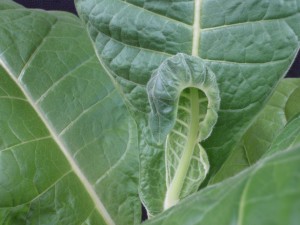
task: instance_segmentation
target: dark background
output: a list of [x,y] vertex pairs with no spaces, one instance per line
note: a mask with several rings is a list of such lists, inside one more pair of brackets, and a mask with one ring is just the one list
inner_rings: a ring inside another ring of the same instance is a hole
[[[67,11],[76,14],[76,10],[74,4],[74,0],[15,0],[15,2],[17,2],[23,5],[28,8],[39,8],[47,10],[56,10]],[[299,52],[295,61],[287,74],[287,77],[300,77],[300,54]]]
[[74,0],[13,0],[16,2],[28,8],[39,8],[47,10],[54,10],[67,11],[76,14],[76,10],[74,4]]

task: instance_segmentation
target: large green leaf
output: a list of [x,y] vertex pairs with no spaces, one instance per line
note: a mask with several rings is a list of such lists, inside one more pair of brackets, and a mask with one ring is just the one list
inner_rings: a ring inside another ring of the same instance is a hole
[[294,117],[280,133],[272,143],[270,147],[264,156],[265,157],[273,154],[282,150],[283,149],[290,149],[296,146],[300,143],[300,113],[298,113],[298,115]]
[[296,79],[284,79],[280,82],[271,98],[267,104],[251,126],[244,135],[238,146],[233,150],[214,178],[210,180],[210,183],[216,183],[236,174],[246,168],[252,165],[264,155],[268,150],[271,144],[287,123],[295,114],[300,113],[299,105],[300,79]]
[[[278,145],[274,146],[279,151],[260,161],[248,169],[236,176],[220,183],[208,187],[182,201],[181,203],[146,223],[148,225],[167,225],[172,224],[199,225],[216,224],[220,225],[241,224],[270,225],[280,224],[298,225],[300,218],[299,210],[300,204],[300,179],[299,175],[300,165],[300,137],[299,133],[300,121],[300,115],[283,130],[279,143],[285,143],[278,148]],[[294,139],[293,147],[288,145],[285,139]]]
[[84,224],[88,225],[113,224],[136,224],[140,222],[141,207],[137,192],[138,178],[137,135],[135,124],[129,116],[122,99],[99,64],[88,36],[79,19],[67,13],[54,12],[48,13],[41,11],[24,9],[12,2],[2,0],[0,4],[0,66],[0,121],[0,224],[11,225],[55,224],[65,225]]
[[162,210],[162,206],[166,191],[166,186],[160,180],[166,180],[165,170],[165,148],[152,144],[150,148],[143,139],[149,134],[143,130],[147,129],[146,117],[149,112],[149,104],[146,90],[146,86],[153,72],[168,58],[178,53],[183,53],[202,58],[216,75],[221,97],[221,103],[218,121],[211,135],[202,145],[207,151],[211,167],[209,176],[213,178],[233,149],[237,146],[246,130],[269,97],[277,83],[287,70],[299,48],[300,25],[300,0],[289,1],[275,0],[229,0],[192,0],[177,1],[173,0],[163,1],[129,0],[76,0],[77,7],[79,14],[86,24],[100,61],[105,67],[110,76],[115,80],[134,115],[139,127],[141,170],[142,181],[140,189],[143,200],[149,212],[153,214]]

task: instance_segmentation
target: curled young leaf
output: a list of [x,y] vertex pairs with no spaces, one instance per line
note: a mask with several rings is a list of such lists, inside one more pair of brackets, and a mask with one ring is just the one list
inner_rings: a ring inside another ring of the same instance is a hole
[[148,82],[147,89],[151,110],[149,117],[149,124],[154,140],[165,146],[165,154],[166,174],[167,190],[165,198],[164,208],[168,208],[176,203],[180,199],[196,191],[208,172],[209,166],[207,155],[203,147],[199,143],[210,135],[217,120],[217,112],[220,102],[219,91],[214,73],[206,67],[205,63],[198,57],[190,56],[181,53],[164,61]]
[[85,23],[99,59],[102,64],[119,89],[138,126],[139,140],[140,177],[139,194],[149,216],[157,214],[163,211],[163,204],[166,190],[165,179],[165,155],[164,144],[160,145],[152,137],[148,124],[149,105],[147,98],[146,87],[152,74],[157,70],[164,61],[178,53],[183,53],[200,57],[216,75],[222,103],[218,112],[218,121],[209,137],[200,144],[207,150],[210,161],[210,170],[207,181],[211,181],[218,172],[234,148],[238,146],[245,132],[267,101],[279,81],[283,77],[293,60],[299,48],[299,41],[300,33],[299,24],[300,14],[298,9],[299,1],[265,0],[233,0],[229,1],[223,0],[218,1],[210,0],[179,1],[107,0],[75,0],[79,15]]

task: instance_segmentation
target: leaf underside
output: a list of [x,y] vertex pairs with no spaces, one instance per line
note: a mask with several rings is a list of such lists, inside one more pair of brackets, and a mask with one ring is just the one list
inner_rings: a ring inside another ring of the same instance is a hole
[[292,148],[288,150],[280,149],[282,151],[261,161],[238,175],[216,185],[213,185],[189,197],[176,206],[146,223],[148,225],[153,225],[157,224],[162,225],[175,224],[173,225],[188,224],[218,224],[222,225],[237,224],[255,224],[262,225],[285,224],[297,224],[300,218],[298,211],[300,203],[300,193],[299,189],[300,181],[298,172],[300,168],[300,140],[298,134],[298,143]]
[[[199,120],[197,126],[201,129],[200,123],[202,122],[206,114],[207,106],[207,99],[204,93],[193,88],[186,88],[181,94],[178,103],[178,109],[177,113],[176,122],[173,128],[170,132],[166,141],[166,145],[165,149],[166,153],[166,173],[167,189],[171,184],[173,179],[176,174],[177,169],[188,139],[188,133],[192,123],[196,121],[192,121],[191,114],[192,114],[191,110],[191,92],[197,92],[198,103],[199,107]],[[193,155],[190,161],[190,165],[185,178],[183,182],[183,186],[179,197],[182,199],[183,198],[196,191],[205,177],[208,171],[209,164],[205,150],[203,149],[198,142],[193,149]]]
[[256,224],[260,225],[287,224],[297,224],[300,218],[298,211],[300,203],[300,193],[299,189],[300,181],[299,177],[300,161],[300,113],[292,119],[276,138],[264,158],[239,174],[222,182],[204,189],[187,198],[176,206],[146,223],[150,225],[187,224],[218,224],[222,225],[237,224]]
[[199,58],[190,56],[183,54],[179,54],[166,60],[162,64],[153,75],[147,86],[147,93],[149,98],[151,111],[149,118],[149,125],[151,132],[151,136],[147,138],[148,143],[160,143],[165,153],[165,161],[166,177],[160,177],[161,182],[166,182],[167,186],[164,202],[164,208],[168,208],[177,203],[181,199],[196,191],[208,173],[209,165],[207,155],[200,143],[209,136],[217,120],[217,111],[219,108],[219,89],[218,89],[215,76],[205,65]]

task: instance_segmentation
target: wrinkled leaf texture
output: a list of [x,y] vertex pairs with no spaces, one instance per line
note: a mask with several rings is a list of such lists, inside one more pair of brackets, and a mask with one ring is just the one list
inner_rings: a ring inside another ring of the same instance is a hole
[[80,224],[89,225],[112,224],[138,224],[140,220],[141,208],[137,190],[138,177],[137,134],[135,124],[129,116],[120,96],[99,64],[88,36],[80,20],[71,14],[66,13],[24,9],[11,1],[0,2],[0,66],[0,121],[0,224],[11,225],[25,225],[44,224],[69,225]]
[[147,85],[147,92],[151,108],[151,112],[149,116],[149,125],[151,132],[150,137],[142,137],[150,143],[161,143],[165,150],[165,160],[167,188],[164,203],[164,209],[168,208],[175,204],[181,199],[196,191],[206,176],[209,170],[209,163],[205,149],[201,146],[201,142],[209,136],[217,120],[218,116],[217,112],[220,104],[219,93],[215,74],[210,70],[206,66],[200,58],[180,53],[165,60],[155,72]]
[[300,114],[288,123],[276,140],[276,144],[270,148],[272,153],[267,157],[261,160],[234,177],[204,189],[184,200],[178,205],[167,211],[145,224],[150,225],[167,225],[171,224],[178,225],[183,224],[187,225],[218,224],[222,225],[239,224],[239,225],[248,224],[266,225],[283,224],[295,225],[299,223],[300,217],[299,211],[300,203],[300,181],[299,177],[300,163]]
[[160,1],[132,0],[76,0],[76,5],[80,16],[85,22],[101,63],[114,79],[131,110],[134,111],[135,118],[139,125],[141,172],[140,192],[149,214],[155,214],[161,211],[166,190],[165,175],[164,150],[162,146],[144,144],[143,137],[148,134],[143,132],[147,126],[145,118],[149,111],[149,104],[147,100],[146,85],[152,74],[164,60],[178,53],[183,53],[202,58],[216,75],[220,91],[221,103],[218,121],[212,134],[203,144],[208,154],[211,166],[208,183],[220,169],[232,150],[236,147],[258,113],[266,103],[278,82],[283,77],[293,60],[299,48],[300,25],[300,0],[285,1],[277,0],[229,0]]

